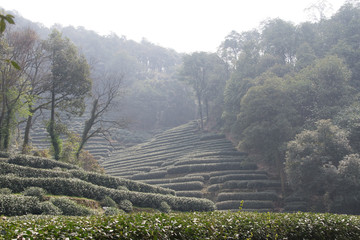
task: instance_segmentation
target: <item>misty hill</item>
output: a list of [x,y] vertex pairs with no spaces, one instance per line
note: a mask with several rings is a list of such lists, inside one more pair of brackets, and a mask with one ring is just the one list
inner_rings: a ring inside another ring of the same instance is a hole
[[[194,198],[176,197],[174,191],[130,180],[92,172],[88,172],[81,170],[76,166],[48,159],[23,155],[10,156],[1,152],[0,165],[0,215],[7,215],[42,214],[57,215],[62,213],[56,210],[55,206],[63,210],[63,215],[77,215],[75,211],[72,213],[65,213],[65,209],[64,205],[69,205],[68,200],[62,200],[66,197],[81,203],[89,203],[98,208],[100,204],[106,197],[111,199],[116,203],[113,207],[120,208],[128,206],[122,209],[129,212],[133,208],[147,208],[163,210],[165,205],[168,212],[171,209],[175,211],[209,211],[214,210],[213,202]],[[77,207],[82,210],[82,215],[95,214],[90,211],[86,210],[82,207]],[[98,214],[102,212],[102,209],[97,209]]]
[[[108,156],[115,149],[141,142],[148,137],[154,129],[165,129],[185,123],[193,118],[195,114],[195,104],[191,97],[191,89],[176,78],[176,69],[181,63],[182,54],[178,53],[173,50],[158,46],[144,39],[140,42],[136,42],[125,37],[113,34],[106,36],[101,36],[95,32],[81,27],[75,28],[71,26],[65,27],[56,25],[51,28],[57,28],[63,35],[71,40],[85,56],[92,69],[93,85],[105,84],[108,79],[104,76],[111,76],[122,81],[121,92],[112,110],[103,115],[107,120],[123,118],[130,122],[128,130],[115,130],[112,136],[108,138],[110,142],[99,136],[89,140],[85,148],[98,159]],[[45,111],[34,116],[36,120],[31,132],[31,140],[34,148],[47,149],[50,145],[45,125],[49,118],[49,114]],[[14,12],[16,24],[8,27],[11,31],[22,30],[26,28],[33,28],[42,39],[46,39],[52,30],[39,23],[33,23]],[[90,110],[88,105],[83,116],[62,117],[62,122],[77,134],[81,134],[84,124],[89,114]]]
[[198,121],[193,121],[189,123],[166,131],[156,136],[152,139],[142,144],[120,151],[114,152],[112,156],[104,161],[102,165],[108,174],[142,182],[156,186],[176,190],[176,195],[210,199],[216,202],[217,210],[238,210],[244,199],[243,210],[272,211],[276,210],[280,185],[279,180],[272,179],[266,171],[259,170],[255,163],[247,161],[247,154],[236,150],[230,141],[226,139],[224,135],[212,133],[205,133],[199,130]]

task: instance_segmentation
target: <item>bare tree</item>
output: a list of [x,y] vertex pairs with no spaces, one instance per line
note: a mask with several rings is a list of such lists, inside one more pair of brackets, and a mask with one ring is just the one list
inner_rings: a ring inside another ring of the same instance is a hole
[[94,82],[94,86],[92,95],[90,101],[91,101],[90,105],[91,107],[90,114],[89,118],[85,122],[85,123],[79,146],[76,153],[76,157],[78,158],[84,146],[91,137],[97,136],[101,136],[108,140],[111,135],[111,129],[116,128],[123,128],[127,125],[127,121],[123,119],[112,119],[105,115],[112,110],[117,111],[119,106],[117,102],[124,93],[121,88],[123,77],[112,74],[106,73],[103,77],[98,79]]

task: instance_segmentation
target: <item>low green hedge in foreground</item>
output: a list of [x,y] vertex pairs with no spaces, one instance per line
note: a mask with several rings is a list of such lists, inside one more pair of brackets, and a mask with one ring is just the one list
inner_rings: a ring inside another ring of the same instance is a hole
[[0,239],[289,239],[324,239],[328,240],[335,239],[360,239],[360,216],[355,216],[324,214],[302,213],[289,214],[281,213],[260,213],[240,212],[236,213],[224,212],[209,212],[201,213],[195,212],[193,213],[172,213],[168,214],[154,213],[147,213],[125,214],[114,216],[66,217],[31,217],[11,218],[0,221]]

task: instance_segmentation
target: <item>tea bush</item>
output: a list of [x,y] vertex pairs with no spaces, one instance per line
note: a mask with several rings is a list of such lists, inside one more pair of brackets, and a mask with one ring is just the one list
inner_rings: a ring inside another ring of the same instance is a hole
[[26,155],[17,155],[8,159],[8,163],[19,165],[32,167],[35,168],[52,169],[57,167],[67,169],[80,169],[77,166],[65,163],[58,161],[45,158],[32,156]]
[[5,239],[119,239],[142,239],[146,240],[155,239],[208,239],[212,240],[223,239],[287,239],[291,240],[304,239],[321,239],[328,240],[337,239],[356,240],[360,239],[360,216],[304,213],[297,213],[293,214],[285,213],[219,212],[211,212],[201,213],[195,212],[193,213],[148,213],[122,214],[114,216],[68,217],[36,217],[32,216],[11,218],[5,221],[0,221],[0,238]]
[[63,213],[60,209],[51,202],[50,201],[47,201],[39,203],[39,207],[41,214],[46,215],[62,215]]
[[39,187],[30,187],[26,188],[23,192],[23,195],[26,196],[32,196],[36,197],[41,201],[43,201],[46,194],[46,191],[43,189]]
[[59,208],[62,212],[63,215],[72,216],[85,216],[93,214],[93,212],[89,209],[83,206],[78,204],[71,200],[67,198],[61,197],[57,197],[55,198],[51,198],[51,203],[55,206]]
[[46,190],[49,194],[60,195],[83,197],[96,200],[102,200],[104,196],[108,196],[118,203],[123,200],[130,200],[135,206],[142,207],[158,208],[161,202],[165,201],[170,205],[172,209],[180,211],[210,211],[215,210],[214,203],[209,200],[192,198],[176,197],[170,194],[166,195],[150,193],[137,192],[117,190],[95,185],[78,179],[56,178],[22,178],[14,176],[0,176],[0,186],[2,186],[10,189],[14,192],[20,192],[29,187],[41,187]]
[[10,216],[14,216],[40,213],[39,204],[39,199],[36,197],[29,196],[15,195],[0,195],[0,215]]
[[128,200],[122,200],[119,204],[119,208],[125,211],[126,212],[132,212],[133,210],[133,204]]

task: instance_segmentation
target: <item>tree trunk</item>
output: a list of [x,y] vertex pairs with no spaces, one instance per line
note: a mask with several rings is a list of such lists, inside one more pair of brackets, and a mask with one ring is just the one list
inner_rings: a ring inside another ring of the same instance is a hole
[[22,154],[24,154],[28,153],[29,139],[30,131],[32,124],[32,120],[33,116],[31,111],[31,107],[29,104],[30,113],[27,119],[26,125],[24,133],[24,137],[22,149]]
[[51,113],[50,120],[48,128],[48,131],[51,139],[51,143],[54,151],[54,156],[55,160],[59,160],[60,158],[61,147],[60,144],[60,140],[55,130],[55,92],[54,85],[51,94],[52,99],[51,104]]
[[285,191],[285,176],[284,172],[283,165],[280,158],[279,153],[276,153],[275,156],[275,163],[278,171],[279,177],[280,175],[281,186],[281,190],[284,195]]
[[84,129],[82,134],[81,143],[79,144],[79,148],[77,149],[76,156],[77,160],[79,157],[80,153],[88,139],[89,139],[89,136],[88,136],[91,129],[92,128],[97,117],[96,115],[96,111],[98,107],[98,99],[95,99],[92,105],[91,115],[89,119],[85,123]]
[[201,99],[201,95],[198,91],[197,93],[198,104],[198,108],[200,117],[200,125],[202,131],[203,129],[203,117],[202,108]]

